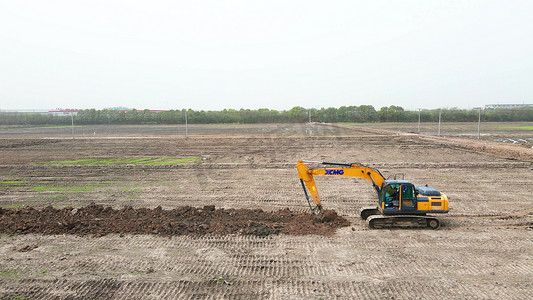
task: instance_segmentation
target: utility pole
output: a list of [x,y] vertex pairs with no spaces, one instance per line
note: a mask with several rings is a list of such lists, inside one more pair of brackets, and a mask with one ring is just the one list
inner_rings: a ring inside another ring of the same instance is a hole
[[477,138],[480,139],[480,131],[481,115],[481,107],[476,108],[478,109],[478,133]]
[[186,109],[185,112],[185,117],[186,133],[186,139],[188,139],[188,117],[187,113],[188,113]]
[[439,113],[439,117],[438,132],[438,136],[442,135],[441,134],[441,115],[442,109],[440,109]]
[[72,138],[74,141],[75,137],[74,130],[74,125],[73,114],[71,111],[71,115],[72,129]]
[[308,114],[309,118],[308,129],[309,136],[310,138],[312,134],[311,121],[311,112],[309,109]]
[[418,133],[420,133],[420,129],[421,117],[421,108],[418,108],[418,113],[419,111],[418,116]]

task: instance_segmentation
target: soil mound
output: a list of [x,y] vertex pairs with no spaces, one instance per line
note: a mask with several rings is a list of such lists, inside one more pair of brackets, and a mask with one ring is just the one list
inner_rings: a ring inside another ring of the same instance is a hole
[[309,213],[296,213],[287,209],[271,212],[267,212],[260,209],[215,209],[213,205],[200,208],[185,206],[170,210],[163,210],[160,206],[155,209],[126,207],[117,210],[92,203],[85,207],[56,209],[50,206],[38,210],[31,207],[15,209],[0,209],[0,232],[8,234],[24,234],[28,233],[49,234],[69,234],[102,236],[110,233],[121,234],[154,234],[170,236],[177,235],[234,234],[265,236],[281,233],[299,235],[311,234],[330,235],[334,233],[337,228],[350,225],[348,221],[333,211],[325,211],[325,217],[319,218]]

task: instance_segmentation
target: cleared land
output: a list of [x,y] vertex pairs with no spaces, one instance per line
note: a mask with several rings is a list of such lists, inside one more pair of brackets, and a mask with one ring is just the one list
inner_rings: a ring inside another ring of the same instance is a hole
[[[410,299],[446,298],[450,299],[483,298],[520,299],[533,298],[531,279],[533,275],[533,213],[529,186],[533,181],[531,143],[508,144],[487,139],[477,142],[460,123],[440,137],[412,134],[417,124],[355,125],[313,125],[311,139],[306,134],[307,125],[291,124],[269,125],[191,125],[189,139],[184,139],[184,126],[89,126],[75,128],[77,140],[68,140],[70,128],[0,128],[0,207],[11,210],[32,207],[41,210],[51,205],[56,209],[81,208],[93,203],[119,210],[126,208],[175,210],[183,206],[201,207],[214,205],[219,209],[257,209],[274,212],[288,208],[297,214],[308,210],[294,165],[300,159],[363,163],[378,168],[385,174],[404,173],[406,178],[418,184],[429,184],[450,196],[451,213],[441,218],[443,227],[438,230],[371,230],[357,217],[360,207],[375,204],[375,193],[370,184],[363,180],[343,178],[317,178],[324,205],[350,221],[350,226],[340,228],[333,236],[276,234],[265,237],[243,234],[218,234],[169,236],[158,234],[107,234],[103,236],[68,234],[36,234],[0,235],[0,298],[52,299],[61,298],[153,298],[243,298],[285,299],[292,298],[330,299],[379,298]],[[506,127],[501,134],[533,138],[532,131]]]

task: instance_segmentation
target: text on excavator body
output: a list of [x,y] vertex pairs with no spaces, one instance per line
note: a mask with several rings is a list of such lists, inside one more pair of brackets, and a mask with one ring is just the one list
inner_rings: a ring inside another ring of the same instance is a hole
[[333,170],[327,170],[325,171],[325,175],[342,175],[344,174],[344,170],[335,170],[331,169]]

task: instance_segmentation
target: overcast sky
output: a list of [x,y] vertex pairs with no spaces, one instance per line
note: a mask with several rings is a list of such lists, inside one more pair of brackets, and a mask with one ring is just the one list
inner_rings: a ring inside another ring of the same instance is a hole
[[0,5],[0,110],[31,109],[129,107],[133,108],[218,110],[226,108],[266,108],[282,110],[298,106],[319,108],[355,105],[373,105],[377,110],[383,106],[398,105],[408,109],[450,107],[469,108],[497,103],[533,103],[533,1],[500,1],[482,0],[470,1],[402,0],[342,1],[238,0],[106,1],[1,0]]

